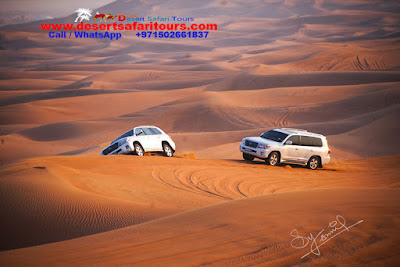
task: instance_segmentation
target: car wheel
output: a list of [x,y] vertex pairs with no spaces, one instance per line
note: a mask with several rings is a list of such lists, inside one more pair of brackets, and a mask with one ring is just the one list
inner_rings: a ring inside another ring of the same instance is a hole
[[312,156],[308,162],[307,167],[313,170],[317,169],[320,164],[319,159],[318,157],[313,156],[313,158]]
[[278,153],[276,152],[272,152],[268,157],[267,162],[269,165],[274,166],[278,165],[280,162],[280,157]]
[[144,151],[141,145],[137,143],[134,145],[135,151],[135,153],[139,156],[144,156]]
[[166,157],[173,157],[173,153],[174,153],[172,149],[169,145],[165,143],[164,145],[163,143],[163,152]]
[[253,161],[253,160],[255,157],[251,155],[244,153],[243,152],[243,156],[244,160],[249,161]]

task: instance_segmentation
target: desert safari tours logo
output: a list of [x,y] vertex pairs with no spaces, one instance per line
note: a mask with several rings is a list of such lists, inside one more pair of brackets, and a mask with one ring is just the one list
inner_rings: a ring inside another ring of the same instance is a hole
[[139,17],[138,15],[116,14],[95,11],[85,8],[78,8],[76,11],[76,17],[73,23],[41,23],[42,31],[49,31],[49,38],[98,38],[114,40],[120,39],[122,35],[119,31],[139,31],[135,35],[140,38],[173,38],[177,39],[188,38],[195,38],[199,39],[208,37],[210,31],[216,31],[219,27],[214,23],[195,23],[195,19],[191,17],[165,16],[166,17],[156,16]]

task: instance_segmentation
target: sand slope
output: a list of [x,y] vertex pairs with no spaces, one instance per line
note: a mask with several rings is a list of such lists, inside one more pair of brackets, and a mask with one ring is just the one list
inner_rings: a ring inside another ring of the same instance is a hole
[[[4,265],[29,263],[35,265],[62,263],[66,265],[75,264],[95,265],[126,264],[150,265],[157,264],[180,264],[185,262],[189,265],[212,264],[216,265],[237,264],[242,265],[270,263],[276,265],[300,263],[307,249],[297,250],[290,247],[290,232],[296,228],[305,235],[322,229],[338,215],[344,216],[350,225],[360,220],[365,221],[321,248],[321,256],[309,255],[307,263],[325,263],[335,261],[342,263],[359,262],[363,260],[384,264],[392,264],[399,260],[392,243],[398,242],[399,233],[395,222],[399,220],[398,175],[399,157],[395,157],[335,164],[326,170],[312,171],[301,168],[269,167],[264,164],[254,163],[184,159],[168,159],[160,157],[81,157],[38,158],[12,165],[2,170],[2,212],[10,219],[2,222],[3,249],[21,247],[63,240],[118,228],[122,229],[78,239],[17,250],[1,252],[0,257]],[[111,168],[116,164],[120,165],[118,170]],[[387,235],[381,236],[383,230]]]

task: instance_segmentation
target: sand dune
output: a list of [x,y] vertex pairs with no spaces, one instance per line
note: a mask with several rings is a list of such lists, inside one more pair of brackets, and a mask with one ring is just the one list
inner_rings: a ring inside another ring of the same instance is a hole
[[53,141],[65,139],[72,138],[79,136],[84,136],[89,129],[93,129],[93,125],[87,124],[89,123],[81,124],[78,122],[64,122],[58,123],[49,124],[29,129],[20,132],[20,134],[32,140],[39,141]]
[[[396,240],[397,231],[393,221],[384,220],[385,216],[398,213],[398,180],[397,174],[398,157],[341,163],[336,167],[316,172],[298,168],[270,167],[263,164],[185,159],[168,159],[157,157],[74,157],[38,158],[12,165],[2,170],[2,209],[11,219],[2,223],[3,248],[20,247],[67,239],[136,224],[145,221],[150,222],[80,239],[0,253],[3,264],[20,264],[27,261],[34,265],[62,262],[66,264],[103,264],[118,263],[154,264],[158,262],[173,264],[188,260],[193,264],[243,264],[272,262],[279,265],[278,257],[289,264],[299,263],[307,250],[298,251],[290,247],[290,230],[297,228],[304,233],[313,232],[326,226],[338,213],[348,219],[349,224],[363,219],[365,223],[322,248],[322,257],[311,256],[309,260],[315,263],[327,262],[340,255],[344,263],[349,260],[351,256],[345,252],[350,243],[355,253],[372,258],[379,256],[378,262],[385,263],[396,261],[390,244]],[[375,240],[378,231],[392,232],[392,237]],[[386,248],[386,261],[377,245]],[[118,172],[112,168],[117,162],[122,167]],[[304,209],[312,209],[306,217],[302,216]],[[14,223],[13,218],[20,218],[22,211],[24,219]],[[158,257],[154,258],[153,250],[159,251]],[[32,196],[25,199],[15,196]],[[381,169],[392,170],[381,173]],[[321,171],[325,175],[321,181]],[[298,176],[306,172],[308,176]]]
[[[362,155],[366,155],[370,157],[375,157],[385,155],[398,154],[398,150],[396,146],[391,146],[390,143],[396,140],[396,133],[400,128],[398,121],[399,108],[392,110],[389,115],[383,117],[371,123],[357,129],[329,138],[339,146],[350,148],[355,153]],[[365,149],[365,143],[370,147],[374,147],[374,150]]]
[[43,90],[50,89],[68,84],[68,81],[43,80],[39,79],[31,80],[33,79],[15,79],[10,82],[8,81],[10,80],[0,81],[0,85],[2,90]]
[[[357,94],[357,95],[339,100],[319,103],[301,104],[301,99],[294,98],[290,100],[279,102],[279,96],[289,92],[295,95],[301,95],[305,100],[311,102],[314,97],[323,100],[323,96],[318,98],[319,92],[312,88],[305,88],[292,90],[255,92],[243,91],[233,94],[226,93],[220,94],[207,92],[195,97],[190,97],[139,112],[124,115],[124,117],[135,118],[141,121],[153,121],[157,117],[156,123],[168,127],[166,122],[172,119],[174,123],[172,127],[173,131],[203,131],[212,132],[232,130],[243,130],[251,128],[256,129],[264,127],[303,125],[308,124],[309,129],[312,123],[321,123],[324,128],[318,127],[325,134],[335,134],[351,130],[360,127],[396,110],[399,103],[398,96],[398,90],[390,85],[385,85],[379,88],[390,88],[386,89],[376,89],[380,86],[370,86],[371,93],[353,91],[349,91],[349,87],[343,88],[347,94]],[[262,101],[262,97],[276,104],[274,107],[272,103],[267,107],[254,107],[258,101],[252,101],[256,98]],[[196,118],[191,117],[190,110],[196,110]],[[319,89],[321,94],[334,88],[328,88],[324,90]],[[334,94],[339,99],[342,96]]]
[[62,89],[77,88],[84,88],[88,87],[93,88],[98,88],[133,89],[142,90],[146,89],[163,90],[170,90],[195,87],[216,82],[227,76],[227,74],[222,72],[198,71],[194,73],[192,72],[165,72],[150,70],[143,71],[137,70],[115,70],[117,71],[112,71],[102,74],[97,74],[66,86],[63,86]]
[[[156,218],[163,214],[169,213],[168,209],[152,211],[148,210],[149,205],[136,201],[131,202],[118,199],[105,195],[99,198],[102,194],[96,194],[78,184],[70,184],[74,176],[79,176],[79,172],[67,166],[40,166],[39,162],[32,161],[29,168],[21,164],[22,169],[15,172],[21,173],[20,178],[13,177],[14,169],[4,170],[2,182],[3,186],[2,193],[3,202],[1,210],[3,214],[12,214],[9,220],[3,222],[1,228],[7,232],[7,240],[3,239],[1,249],[8,249],[35,245],[63,240],[105,231],[118,228]],[[15,238],[17,228],[25,238]],[[17,200],[13,197],[18,195],[25,196]],[[46,214],[40,212],[47,210]],[[98,174],[95,179],[100,179]],[[82,194],[83,190],[87,193]]]
[[[61,77],[74,77],[87,76],[95,74],[95,72],[85,71],[75,71],[71,70],[69,71],[64,71],[66,72],[58,71],[45,71],[47,72],[39,71],[31,71],[27,72],[13,71],[4,71],[0,72],[0,78],[5,80],[10,79],[50,79],[60,79],[60,76]],[[60,80],[65,80],[67,79],[62,79]]]
[[[195,94],[198,90],[195,89],[179,90],[179,95],[174,93],[168,92],[148,92],[120,93],[117,91],[112,96],[108,95],[108,91],[93,91],[99,93],[85,95],[86,90],[73,91],[77,95],[71,94],[71,90],[54,93],[50,93],[38,95],[31,95],[32,99],[21,96],[5,98],[9,101],[7,106],[0,108],[1,121],[8,124],[25,123],[47,123],[74,120],[78,117],[82,120],[97,119],[123,115],[127,112],[137,111],[177,99],[177,98]],[[11,100],[23,102],[31,102],[25,104],[11,105]],[[107,109],[98,109],[106,105]]]
[[[246,91],[201,92],[202,88],[172,91],[136,92],[121,94],[76,97],[73,103],[67,98],[60,98],[36,102],[32,105],[4,107],[2,116],[4,123],[19,125],[14,127],[3,128],[3,132],[21,134],[33,140],[43,142],[43,147],[50,145],[45,142],[68,140],[68,144],[75,147],[66,151],[60,151],[56,154],[97,146],[112,139],[135,125],[146,124],[158,125],[168,132],[180,132],[179,135],[172,134],[179,142],[178,151],[182,152],[201,151],[210,147],[237,142],[249,134],[258,135],[270,128],[282,126],[296,126],[329,135],[344,134],[379,120],[398,110],[397,83],[376,84],[348,86],[279,88],[275,89]],[[364,145],[367,140],[363,139],[356,154],[362,156],[375,154],[373,149]],[[330,142],[333,146],[346,150],[347,138],[333,138]],[[387,147],[391,147],[392,139],[385,138],[382,142]],[[103,110],[96,110],[105,103],[108,108]],[[379,128],[372,128],[369,132],[379,133]],[[236,150],[232,158],[238,158],[239,154]],[[73,122],[77,117],[86,121]],[[196,145],[188,140],[196,138]],[[31,123],[42,124],[32,127]],[[355,153],[350,148],[346,152]],[[380,156],[387,155],[379,151]],[[138,104],[132,106],[135,100]],[[295,97],[288,98],[288,94]],[[200,134],[193,135],[196,131]]]
[[272,88],[283,87],[310,86],[346,85],[364,84],[384,82],[399,82],[399,72],[342,72],[344,73],[336,72],[312,72],[312,73],[271,75],[258,75],[240,74],[229,81],[224,81],[219,84],[209,86],[209,90],[215,91],[224,90],[248,90]]
[[33,102],[47,99],[51,99],[64,98],[91,95],[103,94],[120,93],[124,91],[115,90],[93,89],[79,89],[81,90],[72,89],[70,90],[66,91],[55,90],[42,92],[23,94],[25,95],[18,95],[14,96],[6,97],[0,100],[0,106],[8,106],[16,104]]
[[[294,71],[298,69],[312,71],[363,71],[386,70],[399,70],[398,59],[398,55],[397,50],[390,43],[381,41],[372,41],[368,43],[339,44],[322,42],[311,45],[293,45],[289,47],[284,47],[280,48],[259,50],[246,52],[246,54],[256,54],[253,56],[249,56],[237,62],[243,64],[264,64],[270,66],[278,66],[282,68],[290,69]],[[320,27],[325,31],[326,25]],[[358,30],[350,29],[353,32]]]
[[210,99],[220,99],[219,103],[228,106],[241,106],[258,107],[287,105],[294,106],[301,104],[332,102],[365,94],[372,93],[387,89],[395,92],[399,83],[384,83],[338,86],[318,86],[304,87],[300,86],[292,87],[284,87],[256,90],[241,90],[214,92],[209,90],[206,94],[210,96]]

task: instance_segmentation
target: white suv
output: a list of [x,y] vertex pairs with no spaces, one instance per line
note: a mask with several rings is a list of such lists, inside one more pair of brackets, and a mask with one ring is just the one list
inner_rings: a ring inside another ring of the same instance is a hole
[[113,141],[110,146],[109,146],[100,152],[100,155],[123,154],[134,153],[139,156],[143,156],[145,152],[163,152],[165,156],[172,157],[175,151],[175,144],[169,136],[159,128],[154,126],[141,126],[133,128]]
[[280,163],[284,163],[305,165],[313,170],[330,162],[330,150],[327,143],[326,137],[322,135],[308,132],[306,130],[302,130],[289,128],[282,128],[278,129],[274,129],[264,133],[259,137],[248,137],[243,139],[240,145],[240,151],[243,152],[243,158],[248,161],[252,161],[255,157],[266,160],[267,163],[271,165],[276,165]]

